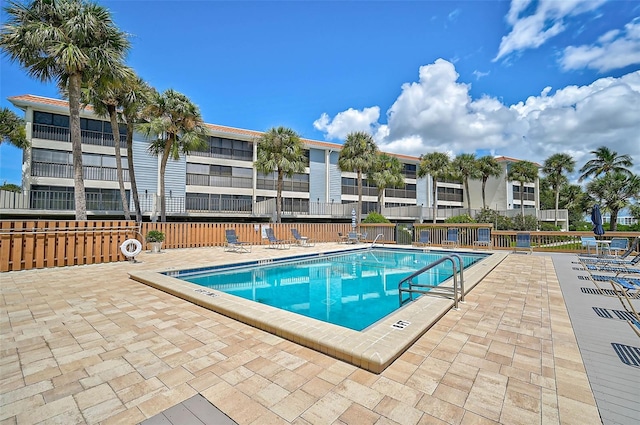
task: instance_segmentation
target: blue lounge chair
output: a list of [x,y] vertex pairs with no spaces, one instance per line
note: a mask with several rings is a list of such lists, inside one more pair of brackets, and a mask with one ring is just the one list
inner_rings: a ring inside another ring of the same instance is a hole
[[448,246],[454,248],[458,247],[458,228],[451,228],[447,229],[447,238],[441,242],[443,246]]
[[612,238],[609,246],[609,250],[612,255],[617,256],[619,252],[626,252],[627,249],[628,251],[628,244],[629,242],[627,238]]
[[474,247],[485,246],[489,249],[490,248],[492,247],[491,233],[491,229],[489,228],[479,228],[478,231],[478,238],[474,243]]
[[628,266],[636,264],[640,261],[640,254],[638,254],[631,259],[620,258],[592,258],[594,257],[579,258],[580,262],[583,266],[587,264],[601,267],[608,266]]
[[347,240],[346,243],[349,243],[354,244],[359,242],[359,240],[358,236],[356,232],[349,232],[347,236]]
[[533,249],[531,245],[531,241],[530,234],[528,233],[517,233],[516,236],[516,244],[513,249],[514,253],[518,251],[519,250],[526,250],[530,253],[532,253]]
[[413,244],[416,246],[425,246],[430,245],[430,231],[428,230],[421,230],[420,232],[418,241]]
[[301,236],[297,229],[295,228],[291,228],[292,236],[293,234],[294,239],[298,245],[308,247],[314,246],[314,244],[312,240],[305,236]]
[[237,252],[251,252],[251,243],[247,242],[242,242],[238,240],[235,229],[226,229],[225,232],[226,243],[225,241],[224,251]]
[[591,248],[593,248],[596,254],[598,253],[598,247],[597,242],[595,237],[591,236],[581,236],[580,238],[582,247],[586,249],[588,254],[592,253],[591,252]]
[[290,249],[290,241],[276,238],[273,229],[269,227],[265,229],[265,233],[269,242],[269,248],[286,249]]

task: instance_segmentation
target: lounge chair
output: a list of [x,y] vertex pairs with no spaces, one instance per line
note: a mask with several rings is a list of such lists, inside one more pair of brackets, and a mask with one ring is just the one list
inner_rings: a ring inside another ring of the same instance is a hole
[[359,240],[358,236],[356,232],[349,232],[347,236],[347,240],[346,243],[349,243],[354,244],[359,242]]
[[297,229],[295,228],[291,228],[291,231],[293,236],[296,243],[301,246],[310,247],[314,246],[314,242],[307,237],[305,236],[301,236]]
[[532,254],[533,250],[531,243],[530,233],[517,233],[516,236],[516,244],[513,249],[514,253],[518,251],[519,250],[527,250],[530,254],[531,252]]
[[266,228],[265,233],[269,242],[269,248],[285,249],[289,249],[291,244],[289,240],[277,239],[272,228]]
[[617,256],[619,252],[626,252],[627,249],[628,251],[628,246],[629,242],[627,238],[612,238],[609,246],[609,250],[612,255]]
[[598,263],[619,262],[617,261],[629,262],[625,259],[633,253],[633,252],[638,251],[638,243],[640,243],[640,238],[636,237],[625,251],[616,258],[601,258],[578,256],[581,262]]
[[348,236],[342,233],[343,232],[338,232],[338,243],[347,243],[348,239]]
[[414,242],[414,246],[425,246],[430,245],[430,231],[428,230],[421,230],[420,232],[418,241]]
[[224,247],[224,251],[237,252],[251,252],[251,243],[247,242],[242,242],[238,240],[235,229],[225,229],[225,235],[226,241]]
[[458,228],[451,228],[447,229],[447,237],[446,239],[442,241],[442,247],[446,246],[454,248],[458,247]]
[[584,258],[579,258],[579,262],[584,266],[588,264],[602,267],[607,266],[628,266],[636,264],[640,261],[640,254],[638,254],[631,259],[621,258],[594,258],[590,257]]
[[[640,274],[640,268],[636,267],[628,267],[630,266],[634,266],[638,264],[638,260],[630,263],[627,265],[608,265],[588,264],[584,264],[584,267],[590,271],[602,271],[606,272],[613,273],[617,276],[628,274]],[[640,256],[633,259],[636,260],[640,259]]]
[[623,307],[631,317],[627,322],[639,338],[640,336],[640,315],[632,303],[627,290],[623,287],[616,287],[620,284],[615,281],[609,281],[615,293]]
[[491,232],[491,228],[479,228],[478,231],[478,239],[473,243],[474,247],[486,246],[488,249],[492,248]]

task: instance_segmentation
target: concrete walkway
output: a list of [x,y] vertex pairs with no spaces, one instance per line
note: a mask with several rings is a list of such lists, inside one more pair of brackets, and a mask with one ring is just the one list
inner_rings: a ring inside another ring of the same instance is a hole
[[[0,276],[0,423],[139,423],[200,394],[238,424],[292,423],[299,424],[543,424],[600,424],[600,418],[551,257],[512,254],[471,291],[459,310],[450,312],[379,376],[212,312],[128,279],[128,271],[195,267],[243,260],[247,254],[225,253],[222,248],[172,249],[161,254],[140,254],[138,264],[121,263],[5,273]],[[294,248],[286,252],[254,247],[251,260],[338,248],[337,244],[320,244],[313,248]]]

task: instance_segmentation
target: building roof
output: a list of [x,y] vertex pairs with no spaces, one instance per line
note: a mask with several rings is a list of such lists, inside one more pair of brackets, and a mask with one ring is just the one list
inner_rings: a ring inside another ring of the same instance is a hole
[[[495,159],[499,162],[519,162],[524,160],[505,156],[496,156]],[[541,165],[535,162],[531,161],[529,162],[531,162],[539,168],[541,167]]]

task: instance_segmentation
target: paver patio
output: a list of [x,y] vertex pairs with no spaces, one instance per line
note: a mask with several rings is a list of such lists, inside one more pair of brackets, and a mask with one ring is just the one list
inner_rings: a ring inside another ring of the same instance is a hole
[[319,244],[312,248],[293,248],[285,252],[254,247],[252,254],[225,253],[222,248],[175,249],[158,254],[141,253],[137,265],[128,262],[5,273],[0,275],[0,423],[138,423],[200,393],[238,424],[368,424],[596,424],[601,422],[560,289],[552,258],[518,254],[510,255],[468,294],[459,311],[451,310],[383,373],[376,375],[197,306],[129,279],[129,271],[196,267],[252,258],[256,259],[336,249],[338,244]]

